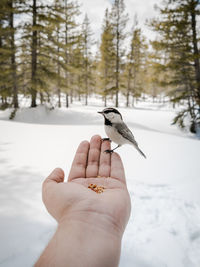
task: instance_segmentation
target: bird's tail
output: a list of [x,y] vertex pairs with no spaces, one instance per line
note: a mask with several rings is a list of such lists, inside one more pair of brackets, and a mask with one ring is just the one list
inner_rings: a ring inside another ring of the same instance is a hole
[[136,146],[136,148],[141,155],[145,158],[146,158],[146,155],[142,152],[138,146]]

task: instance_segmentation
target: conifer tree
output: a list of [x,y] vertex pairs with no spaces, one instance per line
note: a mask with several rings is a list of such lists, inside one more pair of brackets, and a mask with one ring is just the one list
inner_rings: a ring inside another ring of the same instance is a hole
[[15,38],[16,38],[16,33],[18,29],[14,24],[15,15],[18,13],[19,3],[21,1],[13,0],[2,0],[0,3],[0,73],[0,92],[2,96],[2,99],[6,99],[7,96],[12,97],[12,104],[14,108],[18,108],[19,104],[18,103],[18,95],[17,74],[17,67],[16,56],[17,50]]
[[125,7],[124,0],[115,0],[112,6],[111,15],[111,20],[113,29],[114,39],[114,43],[115,51],[114,49],[115,57],[115,86],[116,100],[115,105],[117,108],[119,104],[118,93],[119,95],[120,85],[120,73],[122,65],[122,60],[124,52],[122,48],[123,46],[123,42],[126,36],[125,32],[124,32],[126,24],[128,19],[128,15],[126,14],[125,13]]
[[36,79],[37,71],[37,57],[38,39],[38,34],[37,21],[38,13],[37,0],[33,0],[32,5],[32,36],[31,55],[31,97],[32,95],[31,107],[36,107],[37,88],[37,77]]
[[50,95],[53,91],[55,85],[60,87],[63,85],[62,72],[61,67],[65,70],[65,65],[63,62],[64,52],[64,46],[61,39],[61,24],[64,24],[63,11],[60,1],[54,1],[50,6],[44,2],[41,2],[37,0],[33,0],[32,5],[28,6],[27,11],[31,18],[32,19],[25,22],[22,39],[22,43],[27,46],[26,53],[27,54],[26,61],[29,56],[29,65],[27,65],[26,76],[27,81],[26,84],[26,88],[30,91],[31,97],[31,107],[35,107],[36,105],[37,96],[40,95],[40,101],[42,104],[46,96],[48,101],[50,101]]
[[[57,74],[56,90],[58,97],[58,106],[60,109],[61,105],[61,66],[60,62],[61,58],[60,59],[60,54],[61,46],[60,48],[61,31],[61,26],[58,22],[55,28],[55,36],[57,51],[57,62],[56,60]],[[60,7],[62,7],[57,0],[55,2],[56,15],[54,16],[58,19],[60,19],[59,13],[61,12]]]
[[84,69],[84,48],[82,34],[81,30],[77,35],[76,38],[76,42],[73,51],[73,61],[72,65],[73,67],[74,81],[73,85],[76,93],[78,96],[79,102],[81,99],[81,97],[84,93],[84,81],[83,77]]
[[51,40],[51,47],[52,51],[51,55],[52,67],[52,71],[54,71],[54,78],[52,92],[53,94],[56,93],[58,97],[58,107],[61,107],[61,92],[64,92],[66,87],[65,84],[65,78],[64,74],[67,70],[67,65],[65,60],[66,58],[66,54],[65,52],[66,48],[64,36],[65,26],[65,2],[62,0],[54,0],[54,1],[49,14],[49,24],[47,28],[51,34],[49,37]]
[[131,35],[132,35],[132,37],[130,46],[130,50],[127,56],[126,69],[127,84],[126,101],[126,106],[128,107],[130,103],[129,102],[129,98],[130,94],[134,97],[139,97],[144,90],[145,84],[145,77],[146,62],[147,50],[148,46],[147,45],[144,37],[142,34],[141,30],[138,26],[138,23],[136,17]]
[[66,103],[66,107],[70,106],[69,105],[69,100],[68,98],[70,91],[72,95],[72,88],[70,83],[71,81],[73,69],[73,57],[74,47],[77,40],[77,27],[78,29],[77,17],[80,13],[79,7],[80,9],[80,7],[78,3],[74,1],[66,0],[62,0],[64,3],[64,10],[63,8],[64,14],[64,26],[63,24],[64,30],[65,58],[66,69],[65,72],[65,85]]
[[82,35],[83,53],[83,73],[82,71],[84,88],[85,100],[85,105],[89,104],[88,103],[88,99],[89,91],[91,83],[91,69],[92,65],[91,54],[91,46],[92,42],[91,38],[92,34],[90,26],[90,23],[87,15],[86,13],[82,26]]
[[106,9],[105,14],[103,25],[103,31],[101,36],[100,55],[99,72],[100,70],[100,83],[101,91],[100,91],[104,98],[104,104],[106,107],[107,103],[107,96],[112,90],[115,87],[113,83],[115,74],[114,70],[115,68],[115,56],[114,49],[115,51],[114,42],[114,37],[113,30],[108,9]]
[[148,58],[146,62],[147,76],[147,93],[153,97],[153,103],[159,95],[160,99],[158,100],[161,101],[161,96],[169,95],[170,90],[170,86],[169,83],[172,75],[172,71],[170,71],[167,67],[168,58],[166,53],[164,51],[160,50],[160,46],[159,45],[156,41],[152,41],[151,43],[150,41],[151,47],[151,52],[148,53]]
[[12,77],[13,95],[13,100],[14,108],[18,108],[18,96],[17,79],[17,74],[16,57],[16,53],[15,36],[14,18],[14,11],[15,13],[14,6],[14,1],[12,0],[10,0],[8,3],[10,10],[9,18],[10,34],[10,39],[11,57],[11,61]]
[[9,49],[9,39],[6,33],[8,29],[8,14],[7,10],[8,6],[6,0],[0,2],[0,92],[2,104],[2,106],[7,104],[7,98],[10,94],[10,89],[8,85],[10,69],[9,66],[9,60],[10,56]]
[[[43,4],[37,0],[33,0],[29,6],[25,1],[24,8],[29,16],[31,18],[24,22],[23,28],[23,32],[21,40],[21,53],[23,52],[27,53],[25,58],[22,54],[20,58],[24,60],[29,64],[26,67],[25,73],[22,72],[22,75],[26,75],[26,91],[29,91],[31,96],[31,107],[37,107],[37,96],[40,92],[41,101],[43,101],[43,92],[47,87],[47,76],[48,76],[50,51],[47,52],[49,37],[51,33],[46,29],[47,25],[49,12],[49,7]],[[23,60],[20,64],[24,65]]]
[[167,55],[167,61],[165,65],[168,70],[170,70],[171,76],[168,85],[170,84],[174,96],[173,101],[178,101],[183,100],[187,105],[185,109],[178,113],[174,120],[174,123],[178,123],[181,128],[185,126],[184,121],[186,117],[190,116],[190,130],[195,133],[200,125],[200,88],[199,84],[200,78],[200,69],[199,61],[200,57],[198,47],[198,42],[199,38],[197,28],[197,18],[199,15],[199,0],[169,0],[163,3],[163,7],[159,9],[161,16],[161,21],[153,21],[152,26],[160,35],[160,39],[154,43]]

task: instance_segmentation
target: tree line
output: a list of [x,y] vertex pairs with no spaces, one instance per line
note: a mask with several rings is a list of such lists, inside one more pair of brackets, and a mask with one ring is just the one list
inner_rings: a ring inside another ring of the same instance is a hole
[[[136,15],[131,31],[127,32],[126,27],[128,20],[128,15],[125,8],[124,0],[115,0],[110,9],[106,9],[102,26],[101,38],[98,44],[94,41],[89,18],[86,14],[82,22],[80,22],[80,4],[74,0],[52,0],[51,4],[41,0],[1,0],[0,5],[0,86],[1,108],[13,106],[16,110],[19,106],[19,96],[31,96],[31,107],[36,107],[38,101],[42,103],[50,101],[52,96],[56,96],[58,108],[62,105],[61,96],[65,96],[65,106],[68,107],[75,97],[83,99],[86,105],[88,104],[88,96],[92,93],[101,94],[105,107],[109,98],[113,99],[115,106],[119,106],[119,93],[124,94],[126,101],[126,106],[134,106],[134,102],[144,93],[155,97],[162,93],[168,96],[173,103],[183,103],[184,107],[174,119],[174,123],[178,123],[181,127],[185,127],[185,121],[189,118],[191,131],[196,132],[200,124],[200,90],[199,35],[198,27],[200,11],[198,0],[165,0],[161,6],[156,7],[160,19],[153,19],[147,23],[156,34],[155,41],[148,41],[140,28]],[[94,45],[98,46],[95,55],[92,49]]]

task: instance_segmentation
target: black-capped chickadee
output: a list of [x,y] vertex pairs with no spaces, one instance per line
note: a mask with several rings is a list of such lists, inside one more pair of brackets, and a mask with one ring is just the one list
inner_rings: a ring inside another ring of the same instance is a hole
[[111,153],[116,149],[124,144],[128,144],[132,145],[138,150],[140,154],[146,158],[145,154],[141,151],[132,133],[125,123],[123,121],[122,116],[118,110],[114,108],[106,108],[102,111],[97,113],[103,114],[105,121],[104,127],[105,125],[105,131],[109,139],[118,145],[117,147],[111,150],[107,150],[104,152]]

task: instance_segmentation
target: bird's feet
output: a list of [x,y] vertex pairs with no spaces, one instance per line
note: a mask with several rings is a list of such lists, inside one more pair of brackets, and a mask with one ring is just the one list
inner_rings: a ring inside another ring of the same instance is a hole
[[109,138],[102,138],[102,141],[107,141],[111,142],[111,139]]
[[113,153],[113,150],[110,150],[108,149],[103,152],[107,153],[111,153],[109,154]]

